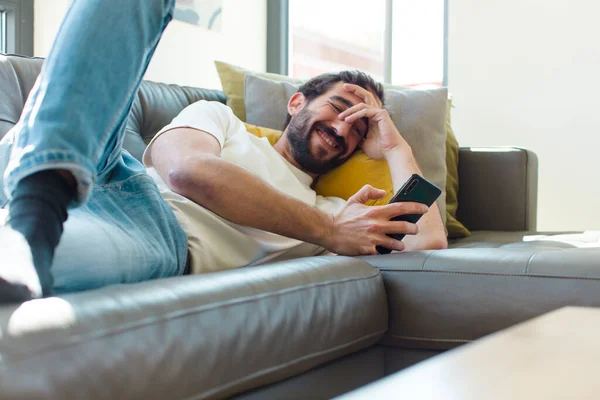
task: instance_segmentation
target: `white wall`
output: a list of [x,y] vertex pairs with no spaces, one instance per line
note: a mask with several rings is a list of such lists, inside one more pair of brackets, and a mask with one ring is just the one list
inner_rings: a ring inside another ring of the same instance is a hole
[[62,20],[70,4],[70,0],[34,0],[34,56],[43,57],[47,56],[51,48],[55,36]]
[[219,60],[233,63],[252,70],[266,71],[266,0],[223,0],[223,32],[210,32],[189,24],[174,20],[168,26],[157,48],[146,74],[145,79],[168,83],[220,89],[221,85],[213,61]]
[[600,229],[600,183],[598,165],[600,158],[600,78],[600,48],[598,41],[600,29],[596,16],[600,14],[600,3],[592,0],[451,0],[449,6],[449,88],[454,97],[453,126],[461,145],[488,146],[520,146],[534,150],[539,156],[539,187],[538,230]]
[[[218,60],[229,62],[254,70],[261,71],[266,70],[266,0],[223,0],[223,13],[222,32],[212,32],[174,19],[166,29],[145,75],[145,79],[161,82],[209,88],[222,88],[213,61]],[[48,53],[57,30],[71,0],[36,0],[34,8],[34,52],[36,56],[45,57]]]

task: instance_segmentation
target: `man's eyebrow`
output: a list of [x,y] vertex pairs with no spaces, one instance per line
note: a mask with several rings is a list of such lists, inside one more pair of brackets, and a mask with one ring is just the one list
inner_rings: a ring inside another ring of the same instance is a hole
[[329,98],[336,101],[337,101],[345,105],[349,108],[354,106],[354,104],[352,102],[345,98],[340,96],[335,95]]

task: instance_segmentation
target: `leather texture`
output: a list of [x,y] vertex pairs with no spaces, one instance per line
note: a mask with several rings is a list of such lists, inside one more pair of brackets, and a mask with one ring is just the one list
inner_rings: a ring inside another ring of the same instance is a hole
[[537,214],[537,193],[538,163],[537,156],[531,151],[515,148],[461,148],[459,152],[459,184],[457,218],[471,231],[481,230],[498,231],[532,231],[536,230]]
[[297,400],[325,400],[346,393],[358,387],[363,386],[386,376],[385,365],[385,346],[373,346],[353,354],[348,355],[302,374],[288,379],[232,398],[236,400],[255,400],[274,399]]
[[43,64],[43,59],[17,56],[7,56],[0,54],[0,139],[18,122],[26,100],[38,76]]
[[[534,238],[539,238],[543,237],[548,238],[552,237],[560,239],[565,237],[561,235],[572,233],[580,241],[585,237],[577,232],[535,232],[509,231],[505,232],[501,231],[474,231],[470,237],[463,238],[456,240],[449,240],[449,248],[481,248],[516,247],[531,246],[530,241]],[[554,240],[552,244],[553,247],[563,246],[566,247],[572,247],[572,245],[560,241]]]
[[222,91],[197,88],[143,81],[132,106],[126,128],[124,147],[135,157],[141,161],[146,146],[158,131],[168,124],[187,106],[200,100],[225,102],[226,98]]
[[360,257],[382,270],[390,311],[389,329],[382,342],[387,345],[412,348],[444,350],[452,348],[563,306],[581,306],[600,307],[600,232],[552,235],[515,233],[481,235],[487,240],[486,249],[469,245],[461,248],[460,242],[449,250],[391,254],[382,256]]
[[[140,161],[146,145],[160,129],[170,123],[173,118],[185,107],[199,100],[217,101],[225,103],[226,98],[222,91],[158,83],[147,81],[143,81],[132,106],[126,126],[126,134],[124,142],[124,148]],[[32,58],[13,55],[0,55],[0,99],[0,138],[4,136],[18,121],[27,97],[35,82],[41,70],[44,60],[40,58]]]
[[19,306],[0,307],[0,355],[0,399],[55,399],[78,398],[102,399],[129,398],[165,399],[190,398],[222,398],[296,375],[318,365],[372,345],[380,339],[387,328],[387,307],[382,278],[378,270],[359,260],[345,257],[314,257],[287,262],[204,275],[180,277],[125,286],[115,286],[78,294],[32,301]]

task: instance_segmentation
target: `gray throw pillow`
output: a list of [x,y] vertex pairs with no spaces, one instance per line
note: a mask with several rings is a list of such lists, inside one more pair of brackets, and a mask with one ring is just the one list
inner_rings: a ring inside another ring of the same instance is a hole
[[[445,225],[445,193],[447,169],[446,164],[446,135],[445,126],[447,106],[447,88],[436,88],[424,90],[403,90],[385,89],[385,106],[398,130],[411,147],[424,176],[442,190],[442,194],[437,202]],[[278,130],[283,130],[287,114],[287,105],[291,96],[298,90],[299,86],[288,82],[275,81],[248,74],[245,78],[245,101],[247,123]]]

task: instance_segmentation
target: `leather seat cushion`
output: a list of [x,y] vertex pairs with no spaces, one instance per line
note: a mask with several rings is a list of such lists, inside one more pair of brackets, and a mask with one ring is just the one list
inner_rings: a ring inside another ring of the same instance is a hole
[[382,270],[390,309],[390,327],[383,342],[389,345],[438,349],[447,349],[468,342],[547,312],[567,305],[600,307],[600,232],[590,232],[566,234],[496,233],[475,233],[470,240],[461,240],[448,250],[390,254],[385,256],[360,257]]
[[387,329],[388,315],[382,277],[377,269],[357,259],[329,256],[295,260],[282,263],[202,275],[178,277],[125,286],[119,285],[82,293],[31,301],[19,306],[0,307],[0,398],[82,398],[109,399],[120,398],[126,393],[129,398],[220,398],[278,381],[373,344],[379,340]]

